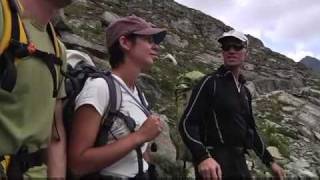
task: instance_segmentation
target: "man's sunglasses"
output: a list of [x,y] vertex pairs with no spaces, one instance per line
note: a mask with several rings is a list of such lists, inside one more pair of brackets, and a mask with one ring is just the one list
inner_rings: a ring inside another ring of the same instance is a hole
[[231,48],[235,50],[235,51],[239,51],[243,49],[244,47],[245,49],[245,46],[241,44],[223,44],[221,48],[222,48],[223,51],[229,51]]

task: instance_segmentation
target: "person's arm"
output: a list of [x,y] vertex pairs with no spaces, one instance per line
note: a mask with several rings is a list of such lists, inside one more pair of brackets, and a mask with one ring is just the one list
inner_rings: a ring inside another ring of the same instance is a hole
[[267,167],[270,167],[274,160],[272,156],[268,150],[267,151],[267,146],[265,144],[263,140],[258,133],[256,129],[257,128],[254,128],[253,133],[253,149],[258,156]]
[[251,130],[253,149],[257,155],[267,167],[270,167],[271,163],[275,161],[274,160],[272,156],[267,149],[267,147],[259,134],[257,130],[257,125],[256,127],[255,119],[253,114],[252,105],[252,96],[248,88],[246,87],[245,86],[246,95],[248,99],[248,104],[250,116],[249,114],[249,124],[251,128],[250,128]]
[[52,128],[52,135],[47,151],[47,155],[48,177],[53,178],[65,178],[66,172],[66,136],[63,124],[62,109],[63,105],[62,104],[62,100],[57,100],[55,107],[54,118]]
[[210,178],[217,179],[221,179],[222,175],[221,169],[218,163],[213,159],[205,146],[201,140],[200,133],[203,129],[200,129],[201,125],[206,119],[205,115],[208,109],[212,107],[210,104],[210,100],[212,100],[212,96],[214,91],[214,86],[212,82],[211,76],[207,76],[194,88],[188,104],[182,117],[179,124],[179,129],[181,137],[185,144],[192,154],[194,163],[195,163],[200,174],[205,179]]
[[137,147],[142,144],[153,139],[160,133],[162,126],[159,117],[151,115],[140,128],[139,130],[126,136],[121,138],[113,143],[109,144],[99,147],[94,147],[96,139],[100,126],[101,120],[101,116],[92,105],[82,105],[76,112],[74,121],[72,127],[70,138],[70,142],[68,148],[68,159],[71,170],[77,175],[81,175],[86,174],[92,172],[98,171],[114,163],[122,158]]
[[250,119],[253,132],[253,149],[258,156],[267,167],[271,169],[276,176],[280,179],[282,179],[285,177],[285,173],[283,169],[277,164],[271,154],[267,149],[267,147],[259,134],[257,130],[257,128],[253,114],[251,101],[252,97],[249,90],[247,89],[246,89],[248,93],[247,96],[248,94],[250,113]]
[[271,169],[275,176],[276,176],[280,179],[284,179],[285,175],[285,173],[283,169],[274,161],[274,159],[268,150],[262,139],[258,133],[256,127],[254,129],[253,146],[255,147],[253,148],[255,152],[266,166]]
[[61,59],[63,62],[61,70],[58,75],[59,81],[59,91],[58,95],[56,99],[56,103],[54,113],[52,128],[52,137],[51,137],[47,152],[47,166],[48,164],[47,174],[49,178],[54,178],[58,177],[61,178],[65,178],[67,165],[66,160],[66,144],[67,139],[63,121],[63,101],[62,99],[66,97],[65,84],[64,82],[65,78],[62,74],[61,71],[66,72],[67,67],[65,49],[66,49],[62,43],[60,43],[61,51]]
[[179,131],[183,141],[187,147],[190,151],[196,164],[210,157],[211,157],[209,153],[201,140],[200,133],[202,131],[200,128],[204,120],[204,115],[209,105],[209,101],[208,101],[210,94],[211,90],[210,83],[210,77],[206,77],[199,83],[195,86],[193,90],[189,101],[179,123]]

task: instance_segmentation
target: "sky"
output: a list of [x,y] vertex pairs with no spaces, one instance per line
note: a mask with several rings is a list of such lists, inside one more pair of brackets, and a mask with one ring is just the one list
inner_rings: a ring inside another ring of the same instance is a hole
[[174,0],[177,2],[191,8],[199,10],[222,21],[226,24],[246,34],[250,34],[258,38],[263,41],[264,45],[293,59],[296,61],[300,61],[304,56],[311,56],[320,59],[320,0],[239,0]]

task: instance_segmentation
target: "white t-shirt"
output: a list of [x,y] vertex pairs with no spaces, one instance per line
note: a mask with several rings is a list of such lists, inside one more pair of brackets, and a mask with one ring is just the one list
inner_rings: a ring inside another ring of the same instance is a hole
[[[90,79],[90,78],[86,81],[82,90],[77,97],[75,101],[75,110],[81,106],[87,104],[92,105],[99,113],[102,116],[109,102],[109,92],[108,85],[103,78]],[[131,152],[115,163],[101,170],[100,174],[105,175],[112,175],[122,177],[134,177],[138,172],[138,165],[137,154],[135,150],[132,150]],[[121,87],[122,97],[122,101],[121,105],[120,110],[123,114],[128,115],[135,120],[136,124],[136,130],[140,128],[140,127],[147,118],[143,111],[139,107],[134,99]],[[115,141],[114,135],[117,138],[128,135],[130,132],[122,119],[116,119],[113,125],[109,134],[108,140],[108,144]],[[117,79],[121,84],[129,90],[130,90],[121,78],[113,74],[113,77]],[[140,101],[137,89],[135,87],[134,91],[131,90],[132,94]],[[144,171],[148,170],[148,164],[144,159],[143,162]],[[144,153],[147,147],[147,142],[140,148]]]

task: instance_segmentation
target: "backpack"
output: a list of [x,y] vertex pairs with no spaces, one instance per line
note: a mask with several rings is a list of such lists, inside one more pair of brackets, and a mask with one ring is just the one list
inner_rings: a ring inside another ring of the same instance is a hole
[[18,64],[21,59],[28,56],[32,56],[41,59],[46,65],[50,72],[52,76],[53,82],[53,97],[56,97],[58,93],[58,83],[57,74],[56,70],[55,65],[62,66],[62,62],[60,58],[62,53],[62,43],[58,40],[53,26],[50,22],[47,27],[47,31],[54,46],[55,54],[48,53],[37,49],[33,43],[29,41],[27,34],[27,30],[24,26],[18,10],[22,8],[18,1],[14,0],[1,0],[2,7],[4,20],[4,25],[3,30],[3,34],[2,38],[0,42],[0,88],[9,92],[11,92],[14,88],[16,83],[17,75],[16,64]]
[[[67,96],[64,100],[63,116],[65,129],[66,129],[67,137],[70,133],[72,121],[74,117],[74,113],[75,103],[76,98],[83,88],[85,83],[88,78],[103,78],[108,85],[109,91],[109,103],[103,115],[100,129],[94,146],[102,146],[107,144],[108,136],[112,126],[115,121],[117,117],[123,120],[130,131],[133,132],[135,131],[136,123],[131,117],[127,116],[120,112],[120,108],[122,101],[122,94],[120,85],[115,80],[111,74],[111,72],[98,69],[91,60],[89,56],[81,52],[74,50],[67,50],[67,70],[64,74],[65,78],[65,87]],[[141,147],[136,148],[138,157],[139,173],[143,173],[143,165]],[[141,90],[137,87],[138,92],[141,103],[147,108],[147,104]],[[72,62],[73,58],[78,60],[76,62]]]
[[[192,71],[178,76],[177,80],[177,84],[175,86],[175,95],[176,111],[177,117],[179,120],[182,116],[190,98],[192,91],[193,87],[206,75],[199,71]],[[191,162],[192,162],[192,157],[191,153],[185,145],[182,140],[180,136],[177,136],[178,139],[176,140],[177,150],[177,159],[180,160],[184,161],[184,164],[186,161]]]

